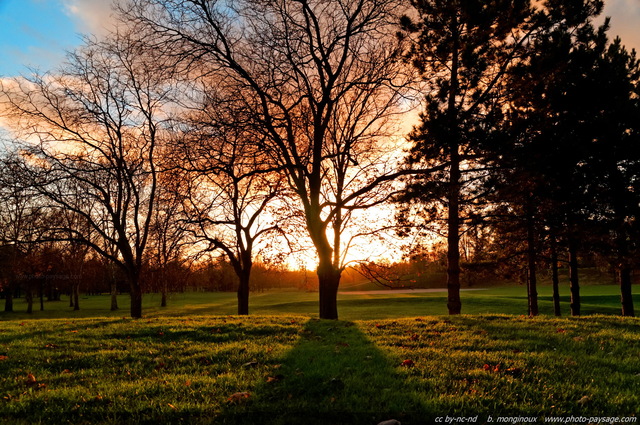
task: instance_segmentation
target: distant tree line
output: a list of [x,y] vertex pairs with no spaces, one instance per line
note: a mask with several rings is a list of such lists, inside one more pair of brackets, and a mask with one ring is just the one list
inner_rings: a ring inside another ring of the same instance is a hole
[[[540,266],[551,269],[556,315],[559,311],[559,264],[569,269],[572,314],[580,315],[579,259],[590,258],[614,269],[621,287],[622,315],[634,316],[631,286],[637,260],[639,192],[640,68],[634,52],[608,37],[608,18],[599,27],[594,23],[604,7],[602,0],[452,0],[243,0],[237,1],[133,0],[113,7],[118,23],[107,37],[87,38],[60,69],[0,81],[0,115],[11,135],[0,161],[0,286],[9,312],[13,295],[23,293],[31,311],[33,300],[66,292],[77,309],[80,291],[110,292],[112,309],[118,309],[116,294],[127,288],[132,317],[141,317],[143,292],[160,292],[165,306],[168,292],[196,288],[237,291],[239,314],[248,314],[250,289],[280,286],[289,279],[299,285],[299,276],[281,271],[287,257],[303,251],[316,253],[320,318],[338,319],[337,296],[340,280],[349,268],[348,251],[359,244],[371,244],[386,231],[414,242],[407,247],[408,269],[365,261],[355,268],[373,280],[393,284],[389,270],[411,276],[424,251],[435,261],[434,233],[446,240],[441,261],[446,269],[449,314],[461,314],[461,273],[525,271],[530,315],[538,314],[537,287]],[[405,140],[401,125],[417,106],[421,119]],[[396,218],[370,213],[383,206],[394,206]],[[279,281],[268,277],[281,272]]]

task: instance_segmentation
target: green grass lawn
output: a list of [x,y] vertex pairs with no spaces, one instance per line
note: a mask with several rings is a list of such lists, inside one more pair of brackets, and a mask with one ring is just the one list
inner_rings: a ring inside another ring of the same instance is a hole
[[322,321],[299,316],[238,316],[126,319],[106,318],[33,321],[6,321],[0,328],[0,423],[88,423],[353,424],[374,424],[393,417],[405,424],[431,423],[439,416],[478,416],[481,424],[491,415],[530,416],[629,416],[637,414],[640,403],[640,319],[596,316],[585,318],[530,318],[496,315],[445,317],[426,316],[391,320],[363,321]]
[[[545,417],[638,415],[640,403],[640,319],[615,317],[619,310],[616,286],[587,286],[583,288],[583,311],[600,315],[577,318],[526,317],[526,292],[523,286],[462,293],[464,311],[475,315],[446,316],[445,293],[426,293],[370,295],[339,295],[340,321],[316,320],[317,294],[285,291],[251,294],[252,317],[231,316],[235,311],[235,294],[175,294],[167,308],[158,308],[159,296],[146,295],[144,320],[128,320],[124,296],[118,313],[108,311],[108,297],[85,297],[80,311],[72,312],[65,302],[46,303],[44,312],[0,314],[0,423],[43,424],[199,423],[234,424],[374,424],[393,417],[405,424],[431,424],[439,417],[475,417],[482,424],[491,416],[534,416],[542,423]],[[541,313],[551,314],[550,289],[541,287]],[[568,313],[568,299],[563,299],[564,314]],[[17,300],[16,310],[24,306]]]
[[[447,314],[445,292],[433,293],[424,293],[365,295],[343,293],[339,295],[338,307],[340,318],[346,320],[367,320]],[[144,297],[143,314],[148,317],[207,315],[224,315],[235,314],[237,310],[235,293],[194,293],[171,294],[168,307],[160,308],[160,295],[147,293]],[[68,306],[68,301],[45,302],[45,311],[38,311],[39,303],[34,304],[34,314],[25,314],[26,305],[22,299],[15,300],[14,313],[0,312],[0,321],[7,320],[95,317],[119,317],[128,316],[129,300],[127,295],[119,296],[120,310],[111,313],[109,297],[105,296],[85,296],[80,300],[81,310],[73,312]],[[526,286],[509,286],[477,291],[462,292],[463,314],[527,314]],[[304,315],[317,318],[318,294],[292,290],[278,290],[250,294],[250,313],[264,315]],[[594,285],[581,287],[582,311],[584,315],[600,314],[609,315],[620,314],[620,302],[619,287],[612,285]],[[550,286],[540,286],[539,291],[540,314],[553,315],[552,295]],[[564,315],[570,315],[568,289],[563,288],[561,302]],[[640,286],[633,286],[635,304],[640,308]]]

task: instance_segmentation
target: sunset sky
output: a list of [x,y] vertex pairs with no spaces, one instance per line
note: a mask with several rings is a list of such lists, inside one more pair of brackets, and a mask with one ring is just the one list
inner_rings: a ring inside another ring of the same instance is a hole
[[[29,66],[45,71],[55,68],[64,58],[65,51],[70,50],[81,43],[81,34],[101,32],[108,21],[109,13],[108,0],[0,0],[0,76],[12,76],[27,72]],[[606,0],[605,14],[612,17],[612,35],[620,35],[625,45],[638,49],[640,45],[640,0]]]

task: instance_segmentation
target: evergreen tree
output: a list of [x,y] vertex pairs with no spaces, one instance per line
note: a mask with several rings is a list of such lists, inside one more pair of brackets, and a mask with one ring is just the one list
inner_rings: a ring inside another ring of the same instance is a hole
[[[421,176],[410,182],[402,201],[409,204],[431,205],[431,212],[446,211],[448,309],[450,314],[461,313],[460,288],[460,233],[464,220],[460,213],[466,202],[479,197],[479,193],[473,193],[485,174],[477,166],[482,156],[482,141],[490,138],[496,122],[501,121],[501,87],[508,70],[519,60],[528,40],[540,24],[542,15],[534,9],[530,1],[514,0],[455,0],[412,0],[418,18],[404,17],[402,24],[406,36],[414,39],[407,57],[423,74],[425,81],[425,109],[421,116],[421,122],[409,136],[414,145],[410,152],[410,164],[440,165],[443,171]],[[431,220],[434,216],[427,214],[426,219]]]

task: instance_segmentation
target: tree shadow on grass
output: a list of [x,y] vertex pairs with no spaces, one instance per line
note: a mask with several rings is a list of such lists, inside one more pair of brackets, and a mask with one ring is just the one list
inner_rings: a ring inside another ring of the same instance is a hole
[[301,337],[296,347],[289,352],[278,367],[274,368],[256,388],[249,398],[227,406],[216,422],[226,424],[376,424],[387,419],[396,419],[409,424],[426,423],[432,412],[411,391],[385,354],[360,331],[352,322],[310,319],[301,332]]

